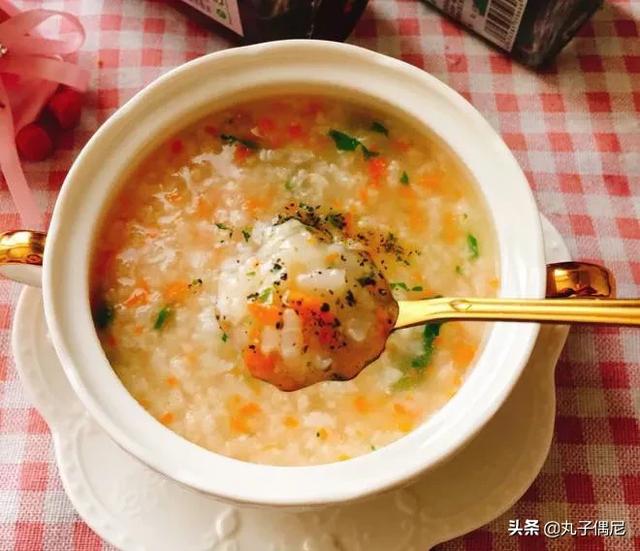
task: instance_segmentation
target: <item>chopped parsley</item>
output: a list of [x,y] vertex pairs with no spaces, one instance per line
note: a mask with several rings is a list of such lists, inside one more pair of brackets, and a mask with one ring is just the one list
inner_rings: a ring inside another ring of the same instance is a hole
[[112,322],[115,314],[114,308],[110,305],[106,303],[101,303],[96,309],[94,313],[94,321],[98,329],[104,329],[108,327]]
[[168,306],[164,306],[160,311],[157,316],[153,326],[154,330],[160,330],[165,324],[171,315],[173,310]]
[[245,274],[249,277],[255,276],[256,272],[254,271],[250,271]]
[[469,233],[467,236],[467,244],[470,251],[470,258],[473,260],[479,258],[479,247],[477,239],[474,235]]
[[246,228],[242,230],[242,234],[246,242],[248,242],[251,237],[251,230],[250,228]]
[[364,158],[369,159],[380,154],[370,150],[359,140],[340,131],[331,128],[327,135],[333,139],[338,150],[347,151],[354,151],[359,147],[361,148]]
[[388,137],[389,133],[388,129],[381,123],[377,121],[373,121],[371,125],[370,130],[383,134]]
[[428,366],[434,351],[434,342],[436,338],[439,335],[441,327],[441,323],[431,323],[425,325],[424,328],[422,337],[423,353],[413,358],[410,365],[413,369],[421,370]]
[[257,296],[257,300],[262,303],[263,303],[267,302],[270,298],[273,290],[271,287],[269,287],[265,289]]
[[409,185],[409,181],[410,183],[409,177],[406,171],[403,171],[401,176],[399,180],[402,185]]
[[461,266],[460,265],[456,265],[455,270],[458,275],[463,275],[463,271]]
[[287,191],[293,191],[294,187],[293,183],[291,179],[290,179],[285,182],[284,186]]
[[226,332],[222,334],[221,339],[223,342],[227,342],[228,338],[229,338],[227,333]]
[[401,289],[407,291],[409,291],[409,289],[407,285],[403,282],[391,282],[390,285],[391,289]]
[[230,134],[221,134],[220,138],[224,143],[231,144],[239,143],[249,149],[254,150],[259,149],[258,143],[254,141],[246,139],[242,139]]
[[215,223],[216,227],[222,230],[231,231],[233,230],[228,226],[223,223]]
[[400,289],[401,289],[408,292],[410,291],[414,292],[418,292],[423,291],[423,287],[419,285],[409,288],[406,283],[402,282],[394,282],[390,283],[391,290]]

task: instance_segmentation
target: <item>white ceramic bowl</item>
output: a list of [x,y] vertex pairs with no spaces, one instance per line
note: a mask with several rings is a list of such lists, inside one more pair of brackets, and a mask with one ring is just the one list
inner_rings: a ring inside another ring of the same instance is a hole
[[92,243],[100,217],[122,177],[144,153],[170,131],[178,129],[210,110],[250,97],[285,90],[338,94],[343,97],[372,103],[420,122],[446,142],[468,168],[481,189],[493,219],[499,243],[501,296],[542,298],[546,281],[541,230],[537,209],[523,173],[504,143],[477,111],[458,94],[433,77],[405,63],[354,46],[316,41],[285,41],[228,50],[208,55],[175,69],[144,89],[107,121],[83,149],[69,173],[56,204],[44,258],[43,288],[46,317],[56,351],[75,391],[92,416],[118,444],[152,468],[191,487],[227,500],[254,505],[304,507],[356,500],[407,482],[456,451],[487,422],[508,394],[523,369],[540,328],[534,324],[495,324],[485,347],[463,387],[444,408],[405,437],[373,453],[339,463],[302,467],[282,467],[253,464],[218,455],[192,444],[160,424],[131,397],[109,365],[94,329],[89,302],[88,272]]

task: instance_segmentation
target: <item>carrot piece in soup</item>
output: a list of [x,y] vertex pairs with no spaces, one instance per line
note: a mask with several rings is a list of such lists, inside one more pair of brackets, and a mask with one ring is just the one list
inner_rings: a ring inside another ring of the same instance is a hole
[[178,302],[182,300],[187,296],[189,291],[189,287],[188,283],[180,281],[176,281],[167,285],[163,291],[163,295],[165,299],[168,303],[173,303]]
[[167,425],[172,423],[175,419],[175,415],[171,412],[165,412],[160,416],[159,421],[164,424]]
[[264,325],[275,325],[280,319],[280,310],[277,306],[258,303],[256,302],[249,302],[247,307],[251,316]]
[[453,349],[452,356],[454,363],[458,367],[465,367],[469,365],[475,356],[476,348],[474,345],[466,343],[460,343]]
[[253,348],[248,348],[245,350],[243,359],[246,366],[252,375],[258,378],[262,378],[267,377],[272,374],[276,365],[277,355],[273,353],[266,355],[264,354],[254,346]]

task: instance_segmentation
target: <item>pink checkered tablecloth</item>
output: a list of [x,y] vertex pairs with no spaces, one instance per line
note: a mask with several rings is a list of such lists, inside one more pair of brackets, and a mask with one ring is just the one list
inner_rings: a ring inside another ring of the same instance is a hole
[[[404,60],[430,72],[468,98],[505,139],[526,172],[541,209],[562,232],[575,258],[604,263],[617,274],[620,295],[640,297],[640,1],[610,0],[548,70],[537,74],[512,62],[416,0],[372,0],[350,41]],[[524,497],[507,513],[478,531],[438,547],[443,550],[528,549],[640,550],[640,333],[631,329],[574,328],[556,371],[558,407],[554,442],[544,468]],[[87,30],[87,42],[77,58],[94,73],[81,128],[65,140],[52,161],[27,166],[28,178],[49,214],[72,159],[96,128],[133,94],[167,70],[207,52],[229,47],[229,43],[194,23],[162,1],[130,0],[17,1],[18,6],[59,8],[79,15]],[[10,348],[10,325],[20,286],[0,280],[0,550],[110,550],[79,518],[65,495],[56,469],[49,430],[25,397],[13,365]],[[591,536],[550,540],[532,536],[508,537],[509,519],[570,520],[622,519],[627,523],[628,536],[622,539]],[[3,182],[0,186],[0,230],[19,227],[19,220]]]

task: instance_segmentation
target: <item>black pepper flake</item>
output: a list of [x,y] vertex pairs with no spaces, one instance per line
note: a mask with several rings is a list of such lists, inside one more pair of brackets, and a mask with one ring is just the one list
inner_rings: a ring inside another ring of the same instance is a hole
[[276,321],[275,327],[277,330],[281,330],[283,327],[283,323],[282,321],[278,321],[277,323]]
[[326,302],[322,304],[320,310],[323,312],[328,312],[330,309],[330,305]]
[[356,304],[356,300],[354,295],[352,291],[348,290],[346,294],[346,301],[348,305],[352,307]]
[[363,277],[357,278],[357,281],[362,287],[375,285],[375,280],[370,274],[369,276],[365,276]]

